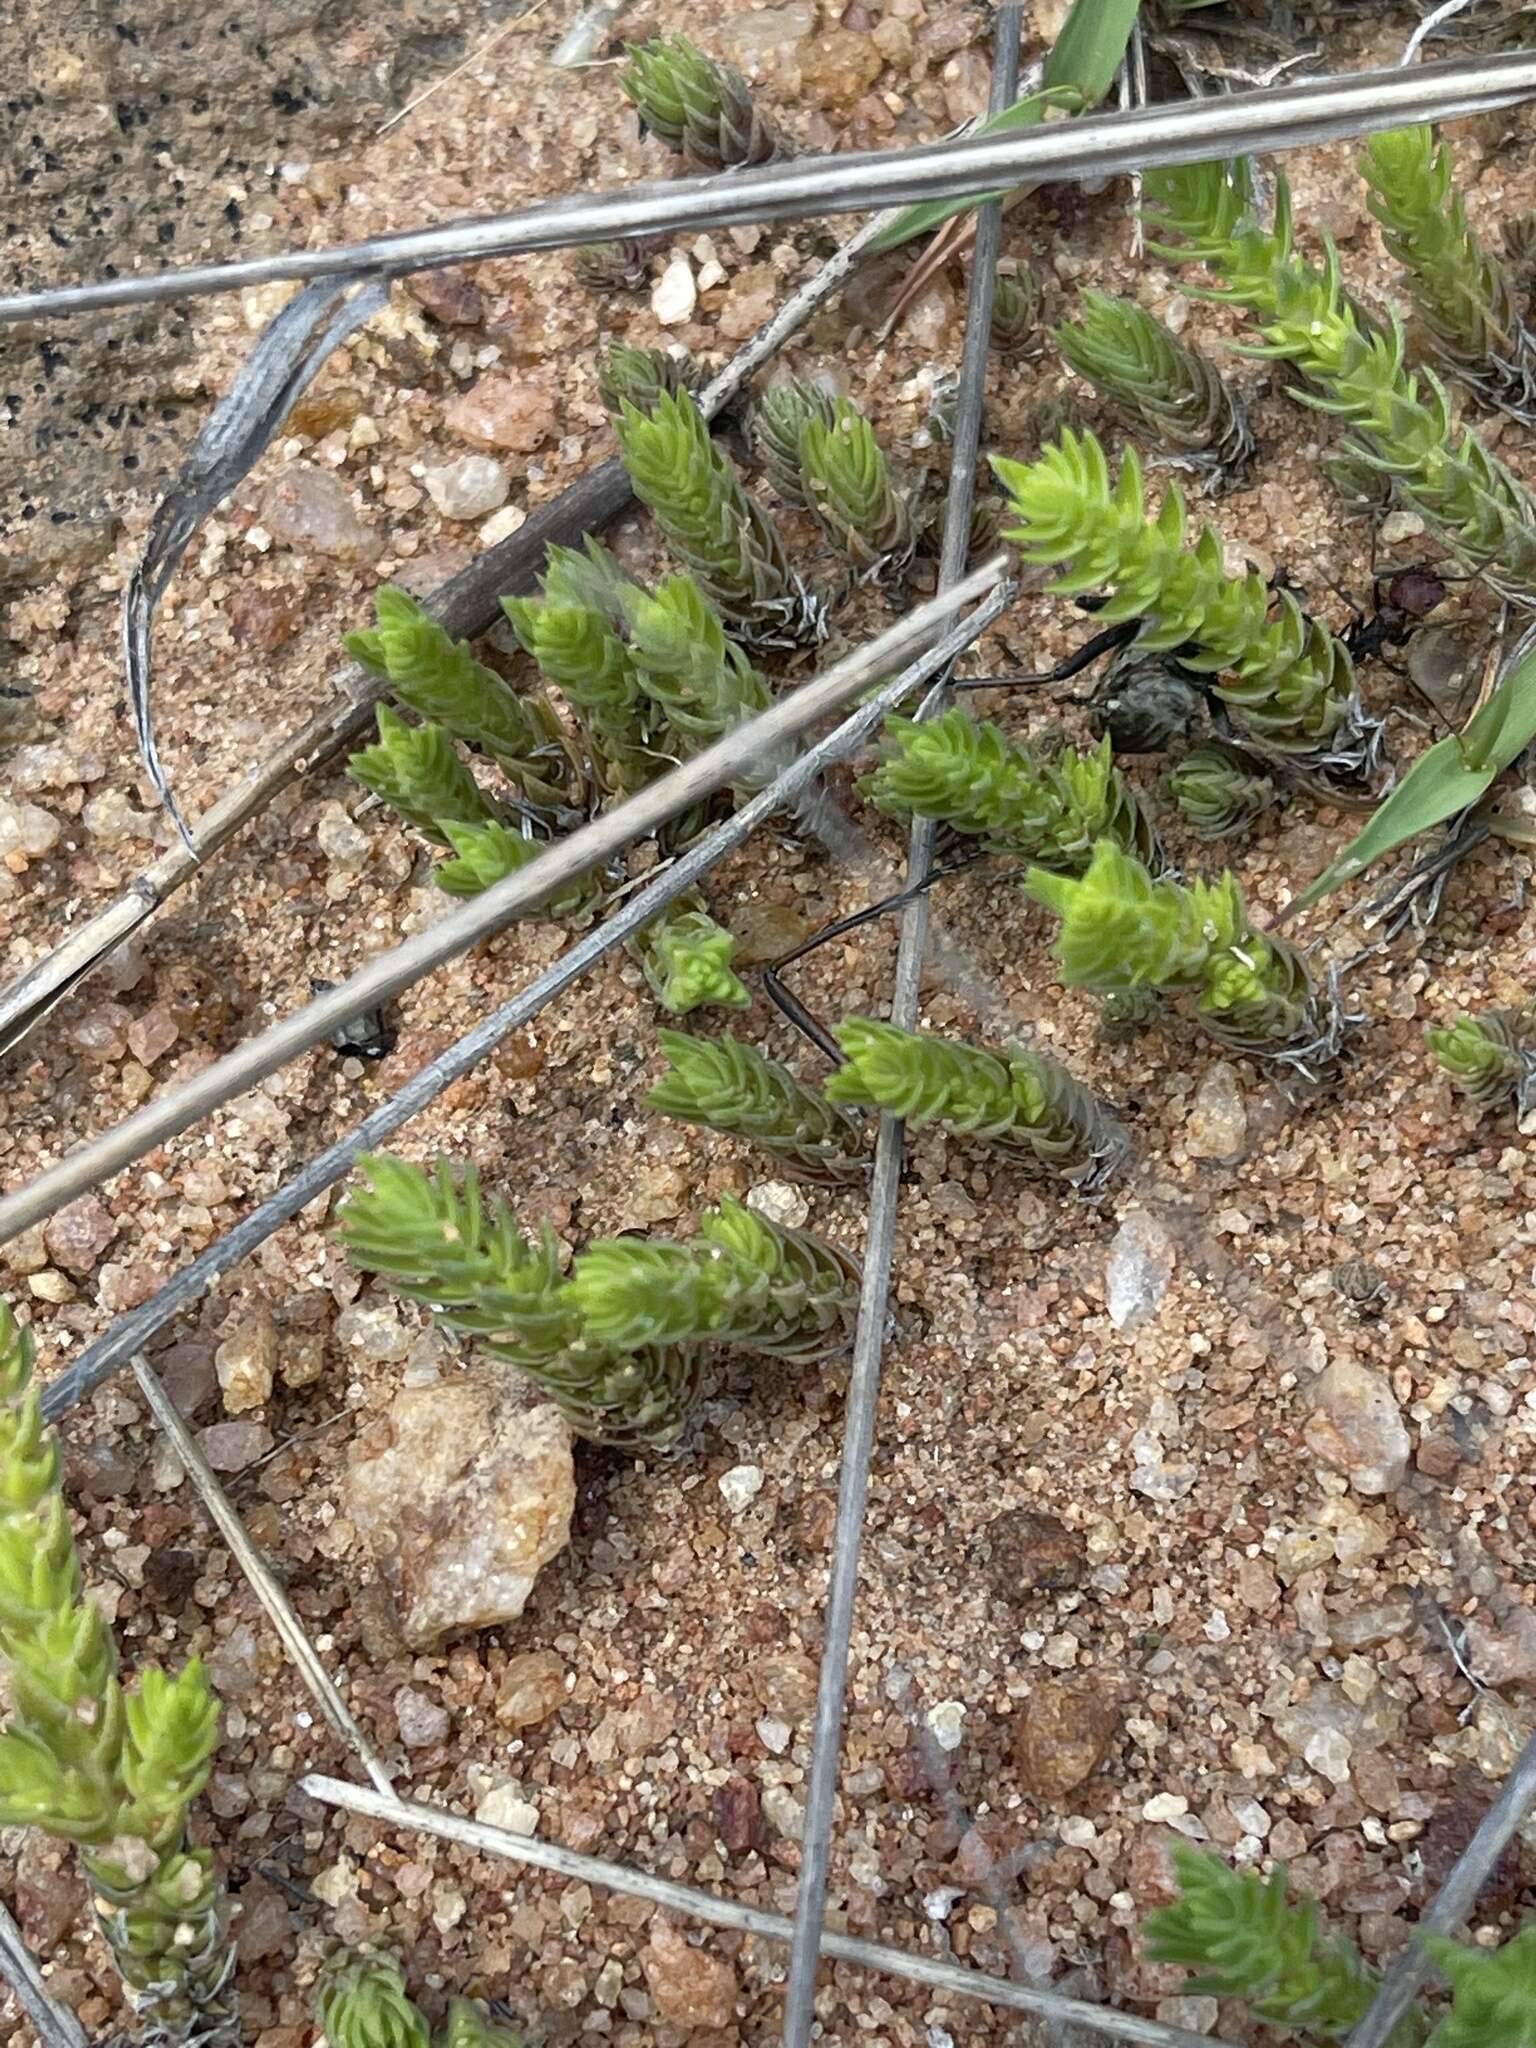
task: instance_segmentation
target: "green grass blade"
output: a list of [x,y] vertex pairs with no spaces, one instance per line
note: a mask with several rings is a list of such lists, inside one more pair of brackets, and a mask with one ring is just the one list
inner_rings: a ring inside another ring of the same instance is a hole
[[[979,125],[978,136],[1015,132],[1038,125],[1053,106],[1077,114],[1096,104],[1109,91],[1123,58],[1138,14],[1139,0],[1075,0],[1044,67],[1043,88]],[[994,193],[919,203],[905,210],[872,244],[874,251],[887,251],[933,229],[951,216],[1008,195]]]
[[1107,94],[1119,70],[1137,17],[1139,0],[1075,0],[1044,67],[1044,88],[1069,87],[1079,93],[1086,105],[1094,105]]
[[1511,765],[1536,736],[1536,648],[1509,669],[1491,693],[1487,703],[1469,720],[1460,740],[1468,766],[1500,772]]
[[1298,898],[1296,909],[1305,908],[1345,882],[1354,879],[1381,857],[1423,832],[1457,815],[1484,795],[1499,771],[1494,767],[1470,768],[1464,763],[1462,738],[1453,735],[1431,747],[1373,814],[1363,830],[1319,878]]

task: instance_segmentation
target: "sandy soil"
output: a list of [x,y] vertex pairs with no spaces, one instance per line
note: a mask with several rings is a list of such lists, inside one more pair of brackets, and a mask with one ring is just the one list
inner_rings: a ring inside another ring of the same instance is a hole
[[[1015,1023],[1125,1109],[1137,1158],[1099,1209],[1084,1209],[986,1150],[929,1134],[912,1146],[858,1621],[831,1904],[853,1930],[1007,1974],[1020,1956],[1061,1986],[1241,2040],[1244,2022],[1138,1955],[1137,1916],[1167,1895],[1166,1844],[1182,1835],[1294,1873],[1377,1961],[1399,1947],[1533,1723],[1533,1179],[1513,1122],[1458,1104],[1422,1049],[1422,1026],[1532,988],[1527,857],[1501,846],[1464,865],[1438,932],[1368,959],[1349,984],[1362,1018],[1340,1086],[1302,1102],[1176,1023],[1105,1045],[1088,1000],[1053,984],[1045,919],[989,877],[950,883],[935,918]],[[282,1331],[285,1381],[263,1411],[268,1453],[230,1482],[250,1526],[406,1790],[471,1812],[491,1787],[519,1787],[545,1837],[788,1912],[793,1902],[846,1373],[732,1375],[670,1459],[579,1452],[574,1534],[515,1626],[419,1657],[399,1645],[344,1498],[348,1448],[422,1359],[416,1319],[349,1271],[318,1204],[179,1328],[161,1363],[214,1423],[213,1346],[267,1307]],[[611,451],[593,374],[605,338],[682,341],[718,361],[827,243],[808,229],[739,231],[682,246],[703,289],[694,317],[663,332],[647,298],[588,294],[558,256],[482,267],[468,292],[428,280],[328,368],[264,463],[203,531],[160,617],[159,731],[183,801],[196,810],[326,693],[339,639],[385,577],[428,589],[484,544],[477,525],[439,518],[421,472],[470,451],[449,408],[486,371],[513,379],[524,448],[496,450],[524,512]],[[324,1935],[390,1935],[429,2010],[457,1989],[498,1996],[547,2038],[765,2043],[776,2038],[782,1955],[711,1934],[735,2016],[691,2033],[658,2011],[643,1963],[653,1909],[327,1813],[293,1789],[303,1770],[347,1767],[134,1396],[108,1388],[69,1427],[69,1472],[92,1578],[115,1609],[128,1659],[210,1655],[230,1709],[206,1822],[240,1901],[248,2038],[273,2048],[308,2040],[305,1992]],[[0,1146],[13,1184],[443,908],[421,851],[335,771],[280,799],[15,1063]],[[566,944],[548,924],[510,932],[409,994],[385,1061],[311,1055],[102,1191],[100,1203],[0,1253],[48,1360],[61,1363]],[[649,1121],[637,1105],[658,1070],[655,1009],[622,957],[585,981],[408,1130],[410,1156],[465,1155],[566,1241],[674,1217],[771,1176],[736,1145]],[[281,188],[281,231],[315,244],[662,169],[606,69],[550,71],[556,24],[538,13],[388,134],[296,170]],[[151,507],[140,503],[111,558],[19,599],[4,621],[37,724],[5,766],[10,794],[49,813],[57,840],[0,868],[0,963],[15,974],[113,893],[164,843],[121,711],[115,602]],[[985,100],[988,24],[981,8],[800,2],[777,17],[658,3],[626,29],[683,28],[758,65],[762,94],[804,144],[863,146],[938,132]],[[1242,364],[1262,450],[1254,482],[1218,506],[1222,535],[1291,573],[1336,624],[1369,590],[1369,531],[1344,522],[1318,467],[1318,424]],[[912,475],[943,456],[923,445],[930,384],[957,356],[963,280],[957,271],[884,348],[869,340],[880,277],[823,316],[789,361],[839,370]],[[771,834],[712,878],[710,899],[761,959],[870,897],[814,845]],[[1351,1359],[1383,1376],[1414,1442],[1402,1484],[1372,1496],[1320,1462],[1304,1435],[1320,1370]],[[1018,2022],[831,1967],[821,1993],[827,2038],[893,2045],[1022,2039]],[[1010,230],[1010,254],[1044,251],[1053,310],[1081,283],[1128,275],[1126,193],[1047,190]],[[117,2017],[58,1852],[28,1840],[10,1892],[58,1992],[100,2033]],[[1233,856],[1255,903],[1278,908],[1349,834],[1351,819],[1299,798]],[[1332,229],[1361,290],[1394,291],[1345,148],[1296,164],[1300,220]],[[282,542],[269,490],[295,460],[340,480],[363,529],[358,562]],[[1486,227],[1533,202],[1529,118],[1499,117],[1458,135],[1462,178]],[[824,949],[798,983],[824,1015],[883,1003],[896,939],[886,923]],[[1022,454],[1065,375],[1052,357],[993,365],[988,438]],[[1171,1277],[1139,1328],[1117,1330],[1106,1299],[1109,1252],[1131,1214]],[[195,307],[202,386],[223,390],[276,295]],[[982,658],[1041,666],[1083,633],[1069,607],[1027,599]],[[508,1661],[536,1651],[564,1673],[558,1706],[511,1737],[494,1710]],[[1522,1683],[1474,1690],[1450,1652],[1468,1621],[1525,1644]],[[1057,1730],[1109,1701],[1099,1768],[1060,1793]],[[1213,342],[1232,324],[1144,264],[1135,288]],[[1378,666],[1364,680],[1401,753],[1422,744],[1406,686]],[[814,1226],[857,1248],[860,1198],[810,1190]],[[1486,1924],[1506,1931],[1532,1867],[1523,1849],[1482,1902]],[[733,1028],[815,1071],[762,999]],[[974,1033],[975,1012],[935,973],[923,1022]],[[1061,716],[1029,697],[985,703],[1020,730]],[[1334,1276],[1363,1259],[1385,1290],[1362,1308]],[[1360,935],[1320,914],[1302,931],[1342,958]],[[1494,425],[1502,455],[1536,481],[1528,432]],[[762,1489],[734,1513],[716,1482],[746,1464]],[[838,778],[838,791],[894,864],[899,843]],[[642,521],[609,537],[640,568],[657,559]],[[1492,601],[1471,589],[1447,613],[1485,633]],[[1339,39],[1341,60],[1388,56],[1400,21],[1375,44]],[[850,637],[879,618],[873,596],[838,617]]]

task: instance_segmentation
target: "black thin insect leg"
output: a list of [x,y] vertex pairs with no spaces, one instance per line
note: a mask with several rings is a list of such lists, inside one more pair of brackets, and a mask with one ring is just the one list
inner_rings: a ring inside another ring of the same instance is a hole
[[1054,669],[1048,672],[997,677],[967,678],[954,681],[950,686],[955,693],[990,688],[1006,688],[1030,685],[1048,685],[1068,680],[1080,673],[1106,654],[1122,649],[1131,643],[1141,631],[1143,621],[1135,619],[1120,622],[1096,635]]
[[930,869],[920,881],[830,925],[764,967],[764,989],[784,1017],[816,1045],[837,1068],[847,1062],[837,1042],[808,1008],[783,984],[781,972],[830,941],[906,905],[928,891],[937,882],[968,867],[991,850],[980,845],[948,863]]

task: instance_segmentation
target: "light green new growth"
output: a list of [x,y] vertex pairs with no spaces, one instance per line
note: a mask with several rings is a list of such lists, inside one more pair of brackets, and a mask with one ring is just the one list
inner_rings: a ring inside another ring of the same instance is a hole
[[[662,713],[681,754],[696,754],[768,707],[772,701],[769,685],[726,633],[721,620],[692,576],[674,575],[664,580],[652,596],[635,589],[627,602],[631,660],[638,685]],[[756,772],[735,785],[750,794],[772,778],[773,766],[767,762]]]
[[573,253],[573,266],[580,282],[590,289],[601,291],[631,291],[641,289],[649,278],[649,265],[646,244],[638,238],[624,237],[613,241],[580,246]]
[[670,1070],[644,1099],[647,1109],[749,1141],[802,1178],[837,1183],[863,1178],[868,1171],[857,1126],[821,1094],[799,1081],[787,1068],[727,1034],[707,1040],[664,1028],[658,1036]]
[[1328,240],[1321,269],[1295,254],[1290,194],[1283,177],[1277,177],[1275,226],[1265,231],[1251,215],[1251,181],[1244,167],[1209,163],[1147,174],[1148,228],[1165,239],[1153,252],[1169,260],[1205,262],[1222,281],[1209,295],[1246,306],[1264,338],[1254,353],[1293,363],[1308,388],[1297,394],[1354,429],[1346,450],[1390,479],[1401,502],[1420,513],[1450,548],[1505,594],[1522,601],[1536,600],[1536,501],[1469,427],[1457,428],[1450,400],[1436,377],[1408,369],[1401,326],[1379,331],[1351,300],[1343,284],[1336,250]]
[[186,1814],[206,1782],[217,1737],[218,1709],[201,1663],[194,1659],[174,1678],[147,1666],[132,1693],[120,1688],[115,1645],[97,1604],[86,1596],[62,1491],[57,1437],[43,1427],[30,1338],[0,1303],[0,1656],[9,1677],[10,1717],[0,1735],[0,1827],[34,1826],[79,1845],[98,1923],[136,2009],[159,2041],[236,2047],[240,2034],[222,1892],[208,1851],[186,1848]]
[[1431,2035],[1429,2048],[1536,2048],[1536,1926],[1530,1926],[1493,1952],[1469,1948],[1433,1935],[1424,1938],[1437,1964],[1453,1988],[1453,2008]]
[[994,458],[994,467],[1011,499],[1017,524],[1007,533],[1027,562],[1064,568],[1051,587],[1065,595],[1107,589],[1111,595],[1098,614],[1105,624],[1134,618],[1145,621],[1137,644],[1142,651],[1177,650],[1184,667],[1225,676],[1213,686],[1258,742],[1279,755],[1354,768],[1368,755],[1379,730],[1361,711],[1350,654],[1340,640],[1303,612],[1291,591],[1272,592],[1256,569],[1230,575],[1218,535],[1206,524],[1192,547],[1186,541],[1186,505],[1178,484],[1171,485],[1156,518],[1146,508],[1141,461],[1133,448],[1126,451],[1118,484],[1112,483],[1104,450],[1093,434],[1067,432],[1030,465]]
[[747,81],[734,67],[708,58],[688,37],[656,37],[628,49],[628,63],[619,80],[621,89],[635,105],[646,128],[703,170],[722,170],[764,164],[786,152],[786,145],[771,122],[756,109]]
[[676,396],[692,390],[697,382],[697,372],[691,358],[675,356],[660,348],[644,348],[622,343],[611,347],[598,368],[598,393],[606,411],[617,421],[628,403],[647,416],[654,411],[662,395]]
[[846,1060],[826,1084],[830,1101],[879,1108],[904,1119],[915,1130],[936,1122],[962,1136],[976,1137],[1026,1152],[1037,1164],[1096,1191],[1125,1157],[1125,1133],[1099,1100],[1056,1063],[1017,1046],[1000,1055],[959,1042],[860,1017],[848,1017],[835,1030]]
[[483,792],[446,731],[434,723],[412,726],[385,704],[377,706],[378,742],[348,757],[348,769],[353,778],[388,804],[405,822],[436,843],[448,844],[448,821],[482,826],[502,818],[502,808]]
[[1086,867],[1098,839],[1111,838],[1156,870],[1163,864],[1155,830],[1134,791],[1114,765],[1109,741],[1084,751],[1066,749],[1044,758],[990,723],[980,723],[957,707],[922,722],[893,716],[886,723],[887,752],[863,788],[878,808],[896,815],[926,817],[983,840],[991,850],[1071,873]]
[[1523,1113],[1536,1089],[1536,1004],[1516,1008],[1487,1008],[1474,1017],[1463,1013],[1452,1026],[1426,1029],[1426,1042],[1438,1062],[1461,1092],[1485,1110],[1513,1097]]
[[[845,1256],[804,1233],[780,1230],[729,1202],[702,1218],[700,1241],[686,1248],[688,1269],[707,1265],[708,1281],[688,1280],[670,1250],[658,1261],[650,1241],[624,1238],[577,1259],[571,1282],[561,1282],[555,1240],[546,1228],[535,1246],[500,1200],[486,1205],[472,1167],[457,1178],[444,1160],[433,1176],[386,1154],[360,1162],[368,1185],[350,1194],[340,1216],[343,1241],[358,1264],[385,1275],[400,1294],[427,1304],[446,1325],[477,1337],[480,1349],[521,1369],[549,1394],[577,1433],[599,1442],[666,1444],[682,1430],[698,1390],[707,1345],[726,1341],[784,1356],[821,1356],[838,1342],[857,1295],[857,1270]],[[722,1326],[704,1312],[724,1284],[716,1269],[730,1268],[731,1308]]]
[[1041,293],[1039,277],[1031,263],[1017,265],[1000,265],[996,276],[989,339],[991,349],[1006,356],[1038,352]]
[[1390,253],[1402,264],[1415,310],[1441,359],[1488,400],[1526,416],[1536,394],[1536,346],[1519,309],[1512,277],[1503,260],[1485,247],[1471,227],[1462,194],[1455,180],[1452,150],[1426,124],[1386,132],[1369,139],[1360,166],[1369,188],[1368,204]]
[[[438,886],[449,894],[464,897],[477,895],[514,872],[519,872],[549,848],[549,842],[530,837],[515,826],[494,820],[478,824],[445,823],[442,830],[455,856],[437,866],[433,874]],[[574,918],[592,911],[602,899],[602,880],[591,870],[534,904],[526,914],[542,913],[558,918]]]
[[1202,840],[1215,840],[1245,831],[1275,803],[1275,787],[1269,778],[1250,771],[1240,760],[1217,746],[1195,750],[1176,764],[1163,779],[1164,790],[1191,831]]
[[1056,328],[1054,338],[1067,364],[1108,399],[1131,430],[1142,430],[1182,456],[1213,472],[1213,481],[1229,479],[1252,455],[1253,443],[1244,412],[1229,385],[1208,358],[1180,341],[1165,324],[1133,301],[1090,290],[1082,294],[1080,318]]
[[688,393],[660,394],[650,414],[626,403],[616,422],[622,456],[637,495],[657,520],[671,548],[726,619],[753,644],[794,644],[821,631],[821,611],[792,569],[780,535],[760,505],[748,495],[728,459],[712,440],[707,422]]
[[1142,865],[1108,840],[1099,843],[1087,872],[1079,880],[1033,868],[1025,884],[1033,897],[1063,920],[1054,951],[1064,982],[1112,996],[1143,988],[1194,997],[1196,1018],[1213,1036],[1236,1049],[1305,1063],[1326,1036],[1323,1011],[1303,957],[1283,939],[1258,933],[1250,923],[1239,886],[1229,872],[1213,883],[1155,880]]
[[755,403],[752,416],[752,440],[756,455],[780,499],[787,505],[803,510],[807,504],[801,471],[801,435],[806,424],[813,418],[830,427],[836,416],[837,404],[834,394],[798,378],[769,387]]
[[456,1996],[450,2002],[447,2016],[439,2035],[439,2048],[527,2048],[525,2037],[517,2030],[492,2020],[480,2002]]
[[703,1005],[740,1009],[751,1006],[751,994],[731,968],[736,946],[735,937],[711,917],[699,893],[689,890],[637,936],[636,949],[650,987],[660,1003],[673,1015],[682,1016]]
[[375,673],[388,678],[395,695],[414,710],[495,761],[531,807],[553,811],[579,800],[558,717],[546,701],[520,698],[501,677],[475,659],[466,642],[457,642],[405,591],[386,585],[376,593],[377,628],[347,636],[347,651]]
[[[1180,1887],[1178,1903],[1150,1914],[1146,1923],[1147,1953],[1157,1961],[1175,1963],[1194,1973],[1187,1987],[1192,1994],[1243,2000],[1258,2019],[1326,2040],[1344,2040],[1371,2005],[1378,1983],[1347,1942],[1320,1934],[1315,1901],[1289,1902],[1283,1868],[1267,1881],[1229,1869],[1215,1857],[1175,1844],[1171,1852]],[[1485,2039],[1478,2048],[1493,2048]]]
[[328,2048],[429,2048],[430,2032],[427,2021],[407,1994],[403,1973],[393,1957],[378,1948],[340,1952],[327,1960],[317,1981],[312,1999],[314,2017],[324,2034]]
[[[427,2020],[407,1994],[404,1977],[396,1959],[377,1945],[355,1950],[340,1950],[324,1964],[312,1996],[312,2011],[329,2048],[429,2048],[431,2037]],[[435,2048],[526,2048],[522,2034],[493,2022],[477,2002],[455,1996],[437,2036]]]
[[599,783],[611,794],[628,795],[653,778],[664,764],[649,745],[648,709],[630,653],[615,627],[622,618],[625,595],[633,589],[604,550],[590,541],[588,554],[551,547],[541,598],[504,598],[501,605],[520,642],[548,679],[557,685],[580,719]]
[[877,573],[888,563],[903,561],[910,553],[914,534],[905,501],[892,482],[888,462],[867,416],[849,400],[839,400],[830,423],[811,412],[802,423],[799,447],[801,482],[806,504],[830,541],[850,557],[862,572]]
[[857,1302],[857,1272],[848,1258],[809,1233],[777,1226],[728,1196],[717,1210],[704,1212],[698,1239],[688,1243],[627,1238],[596,1242],[574,1260],[569,1287],[588,1340],[622,1351],[688,1346],[703,1343],[727,1344],[802,1362],[821,1359],[843,1347]]

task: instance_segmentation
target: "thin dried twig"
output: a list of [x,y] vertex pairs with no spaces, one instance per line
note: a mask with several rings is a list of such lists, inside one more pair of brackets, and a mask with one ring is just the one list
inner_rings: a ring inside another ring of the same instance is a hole
[[44,2048],[88,2048],[88,2039],[77,2018],[50,1995],[38,1965],[10,1912],[0,1903],[0,1973],[10,1985],[21,2008],[34,2027]]
[[894,706],[961,653],[1011,602],[1011,586],[1003,585],[930,650],[797,760],[756,798],[706,836],[528,986],[411,1079],[402,1090],[314,1160],[229,1233],[197,1257],[143,1305],[125,1316],[44,1390],[44,1410],[50,1421],[65,1413],[137,1351],[183,1308],[349,1170],[356,1158],[379,1145],[595,963],[689,887],[779,808],[786,806],[830,764],[856,749]]
[[[353,663],[339,673],[332,703],[288,736],[191,827],[191,849],[178,843],[138,876],[123,893],[62,941],[0,994],[0,1056],[19,1047],[73,989],[198,871],[202,863],[298,776],[324,765],[368,728],[372,707],[389,683]],[[580,479],[425,601],[454,637],[473,637],[499,617],[499,598],[531,592],[550,544],[573,545],[617,516],[631,500],[629,478],[616,457]],[[862,228],[809,277],[713,378],[698,403],[712,420],[740,394],[752,376],[835,294],[889,216],[882,214]]]
[[516,213],[388,234],[355,244],[119,278],[0,297],[0,321],[28,320],[159,300],[174,300],[284,278],[405,272],[592,242],[840,213],[1009,189],[1039,177],[1066,182],[1238,154],[1278,151],[1423,121],[1440,121],[1510,107],[1536,94],[1536,53],[1514,52],[1283,84],[1246,93],[1081,118],[1007,135],[976,136],[913,148],[800,158],[721,176],[653,181],[538,203]]
[[394,1787],[391,1777],[351,1713],[279,1584],[256,1548],[177,1407],[143,1353],[135,1353],[131,1362],[140,1388],[215,1524],[270,1618],[284,1646],[333,1731],[352,1748],[377,1790],[388,1795]]
[[[902,1122],[883,1112],[879,1124],[863,1260],[863,1274],[844,1429],[838,1509],[815,1721],[790,1971],[786,1985],[783,2048],[806,2048],[815,2018],[815,1990],[823,1941],[832,1827],[842,1743],[850,1642],[879,1390],[904,1146]],[[1004,203],[997,199],[979,210],[962,356],[961,381],[940,562],[940,601],[963,586],[978,457]],[[909,1029],[915,1024],[929,909],[926,893],[911,899],[902,915],[890,1021]],[[1017,93],[1021,17],[1016,4],[1001,9],[995,27],[991,102],[994,115],[1010,105]],[[936,827],[931,820],[916,818],[910,834],[906,886],[930,873]]]
[[[452,1813],[436,1806],[384,1796],[319,1774],[301,1779],[299,1790],[324,1804],[459,1843],[468,1848],[627,1895],[641,1897],[692,1918],[777,1943],[789,1942],[794,1931],[788,1918],[735,1904],[695,1889]],[[1234,2048],[1219,2038],[1116,2012],[1040,1988],[1016,1984],[956,1965],[827,1930],[822,1943],[825,1953],[879,1973],[893,1975],[949,1993],[1071,2024],[1105,2038],[1143,2044],[1143,2048]]]

